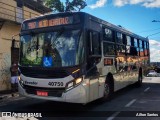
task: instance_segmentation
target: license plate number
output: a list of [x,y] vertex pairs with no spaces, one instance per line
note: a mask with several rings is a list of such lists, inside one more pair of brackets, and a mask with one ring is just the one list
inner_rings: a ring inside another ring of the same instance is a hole
[[37,91],[37,95],[40,96],[48,96],[48,92],[42,91]]

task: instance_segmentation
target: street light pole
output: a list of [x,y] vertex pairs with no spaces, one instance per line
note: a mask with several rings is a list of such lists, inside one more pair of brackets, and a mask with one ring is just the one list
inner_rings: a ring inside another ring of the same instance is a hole
[[151,22],[160,22],[160,20],[154,20]]

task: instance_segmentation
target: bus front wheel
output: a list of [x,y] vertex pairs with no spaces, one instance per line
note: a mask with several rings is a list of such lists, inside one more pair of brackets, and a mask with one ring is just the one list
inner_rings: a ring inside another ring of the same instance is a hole
[[114,92],[113,88],[113,84],[112,80],[108,80],[108,82],[106,79],[104,86],[104,95],[102,99],[103,101],[110,100],[113,94],[113,90]]

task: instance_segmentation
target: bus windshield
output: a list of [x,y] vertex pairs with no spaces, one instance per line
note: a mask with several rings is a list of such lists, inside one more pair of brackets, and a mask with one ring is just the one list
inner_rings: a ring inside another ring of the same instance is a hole
[[53,32],[54,31],[48,32],[35,34],[31,33],[33,34],[22,35],[21,38],[21,42],[20,57],[21,55],[20,64],[23,66],[34,66],[53,67],[62,67],[73,66],[78,65],[84,61],[81,59],[85,57],[83,57],[84,53],[84,45],[82,37],[81,30],[65,30],[67,31],[63,31]]

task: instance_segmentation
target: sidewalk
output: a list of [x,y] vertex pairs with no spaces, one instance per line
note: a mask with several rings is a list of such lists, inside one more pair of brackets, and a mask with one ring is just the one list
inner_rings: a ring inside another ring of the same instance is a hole
[[[13,97],[12,95],[14,93],[10,90],[6,90],[4,91],[0,91],[0,104],[2,104],[4,102],[12,100],[17,99],[19,96],[18,92],[15,92]],[[32,117],[12,117],[14,116],[10,117],[5,116],[7,117],[1,117],[0,115],[0,120],[40,120],[38,118]]]
[[[11,90],[6,90],[4,91],[0,91],[0,102],[9,98],[13,97],[18,97],[19,96],[18,92],[15,92],[13,93]],[[14,96],[12,95],[14,94]]]

